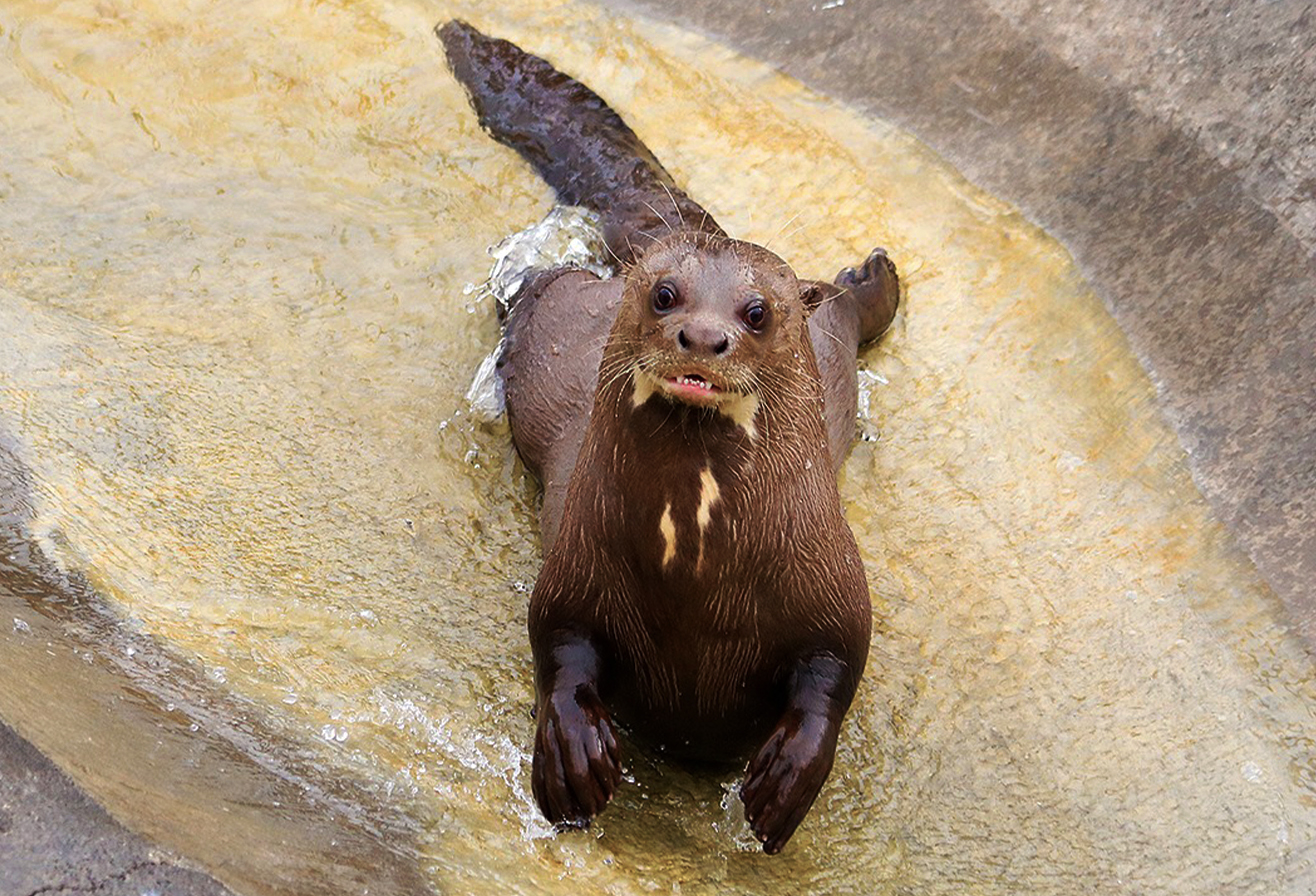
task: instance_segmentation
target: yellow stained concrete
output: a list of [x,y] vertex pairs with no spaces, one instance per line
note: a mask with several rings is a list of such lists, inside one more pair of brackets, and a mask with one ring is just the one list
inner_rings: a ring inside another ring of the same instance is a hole
[[[423,830],[420,860],[443,892],[776,893],[1298,893],[1311,881],[1313,674],[1261,583],[1208,511],[1121,335],[1059,245],[899,131],[856,115],[706,40],[573,3],[263,2],[10,1],[0,12],[0,425],[38,476],[38,535],[64,565],[86,572],[130,620],[194,658],[210,677],[264,707],[273,725],[319,752],[324,774],[360,776],[384,801],[405,802]],[[471,422],[463,394],[498,333],[489,305],[464,288],[488,275],[487,247],[543,215],[552,197],[529,169],[479,131],[429,29],[454,14],[546,56],[602,93],[732,234],[769,244],[805,275],[828,277],[883,244],[902,270],[908,297],[892,333],[862,357],[866,433],[842,472],[842,493],[868,569],[877,623],[872,657],[828,787],[782,858],[757,855],[723,788],[735,775],[691,773],[629,751],[632,781],[591,831],[552,837],[528,795],[531,681],[524,610],[538,566],[535,491],[515,461],[506,432]]]

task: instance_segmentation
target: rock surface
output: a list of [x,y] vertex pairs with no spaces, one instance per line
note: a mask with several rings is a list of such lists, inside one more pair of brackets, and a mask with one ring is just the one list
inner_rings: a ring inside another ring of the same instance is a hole
[[123,828],[49,761],[7,726],[0,722],[0,896],[35,896],[50,893],[93,893],[102,896],[232,896],[229,890],[208,876],[177,864],[138,836]]

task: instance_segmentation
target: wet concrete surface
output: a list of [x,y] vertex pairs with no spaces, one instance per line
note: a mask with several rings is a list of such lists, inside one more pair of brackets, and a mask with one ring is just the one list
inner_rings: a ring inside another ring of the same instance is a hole
[[[400,817],[364,816],[357,809],[364,801],[351,782],[307,771],[308,758],[277,749],[290,744],[245,705],[198,677],[195,666],[125,622],[81,574],[60,569],[33,543],[29,515],[34,502],[32,476],[11,450],[9,437],[0,429],[0,640],[6,678],[0,697],[0,896],[56,892],[196,896],[233,892],[206,874],[188,869],[204,867],[239,893],[317,896],[322,893],[413,894],[425,889],[414,863],[406,858],[410,832]],[[211,702],[221,725],[193,723],[172,701],[199,707]],[[58,767],[32,743],[58,744],[65,768]],[[95,793],[116,809],[112,816],[89,794]],[[133,658],[136,673],[125,674],[124,658]],[[61,682],[53,699],[47,682]]]
[[[787,0],[756,8],[722,1],[644,0],[633,8],[706,30],[826,92],[914,131],[978,183],[1016,205],[1065,242],[1124,328],[1158,385],[1165,410],[1191,455],[1198,483],[1292,613],[1310,643],[1316,634],[1310,581],[1316,580],[1316,249],[1316,32],[1310,3],[1243,4],[1028,2],[815,2]],[[43,891],[223,893],[219,883],[168,860],[141,838],[119,825],[11,729],[0,724],[0,896]]]
[[[5,722],[0,720],[0,896],[24,896],[28,894],[92,892],[114,896],[137,896],[151,892],[196,896],[217,896],[231,892],[208,875],[182,866],[148,840],[132,832],[113,818],[67,775]],[[30,479],[14,462],[6,448],[0,444],[0,546],[5,562],[0,564],[0,599],[12,597],[11,584],[1,575],[16,548],[15,534],[21,523],[22,508],[27,507]],[[16,660],[11,651],[0,654],[8,664]],[[5,621],[18,629],[17,618]]]
[[765,60],[819,90],[911,130],[981,186],[1014,204],[1065,244],[1122,327],[1157,386],[1162,407],[1189,454],[1197,484],[1291,613],[1295,627],[1311,645],[1316,639],[1316,363],[1316,8],[1309,2],[1241,3],[946,0],[906,3],[883,0],[783,0],[760,6],[717,0],[625,0],[609,4],[690,25]]
[[121,826],[47,759],[6,725],[0,722],[0,895],[9,896],[49,893],[96,893],[105,896],[140,896],[151,893],[185,896],[226,896],[232,892],[203,873],[185,867],[172,860],[151,843]]

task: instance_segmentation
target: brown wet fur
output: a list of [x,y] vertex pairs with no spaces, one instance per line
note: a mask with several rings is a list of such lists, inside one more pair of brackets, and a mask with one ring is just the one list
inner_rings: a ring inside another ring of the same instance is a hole
[[[786,262],[762,247],[731,239],[680,189],[640,140],[596,94],[512,44],[486,37],[462,22],[438,29],[450,62],[490,135],[521,153],[567,202],[589,206],[603,217],[608,245],[624,264],[621,275],[607,281],[573,268],[545,272],[526,281],[509,309],[501,367],[515,447],[545,487],[542,522],[545,562],[530,603],[529,629],[536,670],[537,716],[532,784],[539,806],[552,821],[580,825],[604,809],[619,784],[621,768],[612,717],[677,756],[717,760],[750,759],[741,793],[747,818],[768,852],[778,852],[809,810],[831,768],[839,729],[867,660],[872,614],[857,546],[842,513],[835,477],[854,437],[857,350],[888,328],[900,292],[894,266],[880,249],[829,283],[799,280]],[[680,377],[694,377],[700,388],[679,387]]]

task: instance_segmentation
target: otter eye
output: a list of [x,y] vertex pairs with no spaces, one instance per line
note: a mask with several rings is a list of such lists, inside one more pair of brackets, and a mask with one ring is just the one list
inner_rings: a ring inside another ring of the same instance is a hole
[[651,298],[654,310],[660,313],[668,312],[675,308],[678,303],[678,294],[676,288],[670,283],[666,281],[660,281],[653,289]]
[[747,326],[755,332],[763,330],[768,321],[768,307],[761,299],[756,299],[747,305],[743,310],[741,316]]

